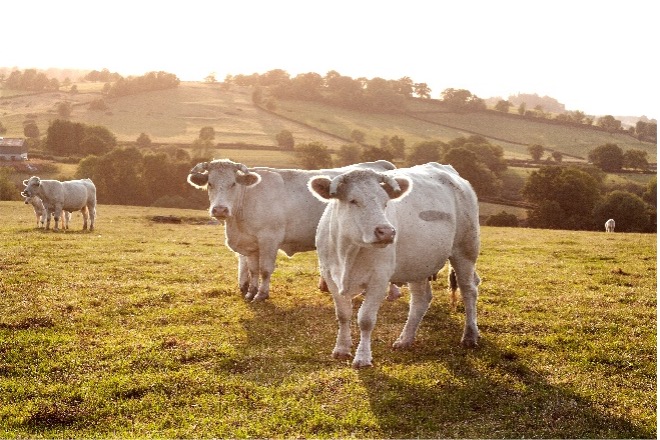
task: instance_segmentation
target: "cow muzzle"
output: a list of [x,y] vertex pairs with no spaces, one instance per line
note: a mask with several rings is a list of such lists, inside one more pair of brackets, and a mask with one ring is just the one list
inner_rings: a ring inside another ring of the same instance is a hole
[[222,220],[228,218],[230,215],[230,211],[228,207],[226,206],[221,205],[217,205],[212,207],[211,212],[211,216],[217,219]]
[[396,230],[392,226],[386,225],[380,225],[375,227],[374,232],[375,238],[376,240],[374,244],[386,245],[393,243],[396,235]]

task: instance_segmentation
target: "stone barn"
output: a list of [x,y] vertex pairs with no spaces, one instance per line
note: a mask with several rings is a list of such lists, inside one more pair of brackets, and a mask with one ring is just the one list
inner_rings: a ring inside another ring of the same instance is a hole
[[4,138],[0,137],[0,161],[23,161],[28,160],[28,149],[24,138]]

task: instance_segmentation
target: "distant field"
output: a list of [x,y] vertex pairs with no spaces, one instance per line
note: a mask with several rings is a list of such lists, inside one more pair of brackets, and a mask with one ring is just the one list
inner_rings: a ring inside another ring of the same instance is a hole
[[[657,235],[560,231],[484,227],[478,269],[482,279],[479,302],[480,348],[468,351],[459,346],[464,312],[451,310],[446,291],[446,271],[434,283],[435,297],[412,349],[398,352],[390,348],[404,324],[408,298],[383,304],[373,336],[374,368],[358,371],[330,357],[337,329],[331,297],[317,290],[318,271],[315,252],[280,257],[267,303],[246,304],[236,291],[236,259],[223,245],[223,226],[209,224],[205,211],[99,205],[97,231],[82,234],[80,214],[74,214],[71,231],[56,233],[34,229],[31,209],[20,202],[0,202],[0,436],[10,438],[613,438],[656,438],[657,434],[657,327]],[[154,215],[177,216],[182,224],[153,223]]]
[[277,101],[273,112],[263,110],[252,104],[252,88],[235,86],[225,89],[219,84],[185,82],[175,89],[145,93],[118,98],[104,98],[109,109],[102,111],[89,111],[88,102],[101,98],[102,83],[76,83],[78,94],[67,91],[20,96],[12,91],[1,91],[11,94],[13,98],[0,99],[0,119],[8,130],[6,137],[23,137],[23,121],[29,118],[35,120],[42,134],[46,133],[50,121],[57,118],[56,105],[61,102],[71,102],[74,108],[71,120],[104,126],[111,130],[121,142],[134,142],[141,133],[146,133],[155,143],[190,144],[197,138],[202,127],[212,126],[216,133],[216,143],[237,143],[276,146],[275,136],[282,130],[292,131],[296,144],[319,141],[334,150],[349,142],[352,130],[365,132],[367,144],[378,145],[383,136],[399,136],[405,139],[407,148],[412,148],[417,142],[429,140],[449,141],[456,138],[478,134],[503,147],[507,158],[529,158],[526,145],[538,143],[549,149],[584,158],[589,150],[603,144],[613,142],[625,149],[636,148],[648,151],[651,163],[657,160],[656,146],[648,143],[639,143],[629,136],[620,134],[612,135],[595,130],[581,129],[501,116],[494,112],[457,114],[439,110],[436,103],[417,100],[411,101],[409,114],[381,114],[359,112],[308,101]]

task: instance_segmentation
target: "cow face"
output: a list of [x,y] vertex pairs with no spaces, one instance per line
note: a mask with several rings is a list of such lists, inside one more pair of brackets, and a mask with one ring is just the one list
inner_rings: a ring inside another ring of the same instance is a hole
[[261,178],[258,174],[250,171],[245,165],[227,160],[216,160],[198,164],[189,172],[188,182],[195,187],[207,189],[210,203],[209,211],[211,216],[221,221],[232,217],[239,208],[245,188],[258,184]]
[[334,204],[327,208],[332,210],[341,232],[342,237],[359,246],[373,246],[384,247],[394,242],[396,235],[396,230],[387,217],[387,206],[390,201],[400,199],[406,195],[410,188],[410,181],[402,177],[395,178],[368,170],[357,170],[343,174],[332,179],[322,176],[311,179],[309,186],[312,192],[316,194],[318,198],[325,201],[334,200]]
[[24,189],[21,193],[22,196],[27,197],[31,197],[37,194],[39,188],[41,184],[40,177],[32,176],[31,178],[23,181],[23,183],[26,187]]

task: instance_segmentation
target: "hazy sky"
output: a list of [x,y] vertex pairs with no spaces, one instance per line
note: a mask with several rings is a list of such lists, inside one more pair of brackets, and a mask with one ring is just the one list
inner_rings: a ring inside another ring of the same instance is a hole
[[101,70],[105,68],[123,75],[141,75],[150,71],[168,71],[183,80],[200,81],[213,71],[219,81],[227,75],[259,73],[282,68],[292,76],[313,71],[324,76],[330,69],[351,77],[398,79],[406,75],[414,81],[427,83],[436,99],[445,88],[465,89],[482,98],[524,93],[552,96],[571,110],[580,110],[592,115],[642,116],[657,118],[658,87],[657,48],[659,39],[654,1],[556,0],[541,2],[526,0],[403,0],[399,1],[343,0],[318,1],[270,0],[102,1],[91,0],[36,0],[2,2],[0,66],[26,68],[73,68]]

